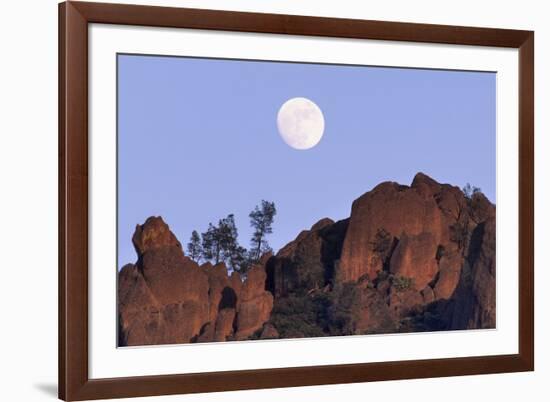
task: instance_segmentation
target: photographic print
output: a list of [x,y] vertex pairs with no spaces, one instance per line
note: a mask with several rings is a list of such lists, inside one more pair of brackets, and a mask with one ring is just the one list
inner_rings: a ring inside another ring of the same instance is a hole
[[488,72],[401,68],[372,66],[119,54],[117,61],[117,232],[118,347],[151,345],[485,329],[496,329],[496,234],[496,73]]

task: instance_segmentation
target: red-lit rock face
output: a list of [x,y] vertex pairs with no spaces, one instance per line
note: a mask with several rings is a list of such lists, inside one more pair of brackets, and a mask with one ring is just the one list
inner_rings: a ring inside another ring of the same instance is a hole
[[353,202],[350,218],[335,222],[325,217],[304,231],[275,254],[267,254],[242,277],[238,272],[229,273],[225,264],[199,264],[184,255],[181,244],[161,217],[151,217],[142,225],[138,225],[132,239],[137,253],[137,263],[127,265],[118,272],[119,342],[121,346],[275,338],[478,328],[493,328],[496,323],[495,298],[495,207],[480,192],[467,196],[457,187],[439,183],[419,172],[409,187],[390,182],[382,183]]

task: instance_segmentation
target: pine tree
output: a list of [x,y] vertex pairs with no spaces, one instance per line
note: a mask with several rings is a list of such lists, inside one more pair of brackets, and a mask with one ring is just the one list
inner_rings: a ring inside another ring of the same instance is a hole
[[241,270],[246,263],[246,249],[240,246],[238,242],[238,234],[233,213],[224,218],[219,220],[216,226],[210,223],[207,231],[202,236],[202,254],[206,260],[210,260],[213,264],[217,264],[222,261],[230,268],[234,270]]
[[215,226],[210,222],[207,231],[202,234],[202,243],[203,255],[206,260],[209,260],[216,264],[220,262],[221,254],[220,233],[219,228]]
[[199,234],[196,230],[193,230],[192,234],[191,235],[190,241],[187,246],[188,253],[191,259],[199,263],[203,253],[201,242],[201,238]]
[[270,202],[263,200],[261,202],[261,206],[256,206],[254,210],[249,214],[251,226],[254,230],[251,241],[251,245],[250,256],[251,260],[255,262],[259,260],[262,254],[271,250],[266,238],[268,234],[272,234],[272,226],[276,212],[276,208],[274,202]]
[[243,270],[246,263],[246,249],[240,246],[238,240],[238,233],[233,214],[229,214],[226,218],[219,220],[218,228],[220,235],[220,239],[222,254],[222,259],[230,269],[237,271]]
[[469,183],[467,183],[463,188],[462,190],[467,199],[472,199],[474,195],[481,192],[481,190],[479,187],[473,186]]

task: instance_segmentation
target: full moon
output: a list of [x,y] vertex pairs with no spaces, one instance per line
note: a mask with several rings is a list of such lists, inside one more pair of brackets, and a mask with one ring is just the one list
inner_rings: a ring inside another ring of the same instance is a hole
[[307,98],[299,97],[288,99],[279,110],[277,117],[277,124],[279,133],[286,144],[295,149],[302,150],[309,149],[317,145],[323,136],[324,128],[324,117],[320,108],[313,102]]

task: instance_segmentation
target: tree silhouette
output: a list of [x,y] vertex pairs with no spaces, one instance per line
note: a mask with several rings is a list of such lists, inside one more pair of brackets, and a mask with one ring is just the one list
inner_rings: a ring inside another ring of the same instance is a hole
[[202,243],[203,255],[206,260],[212,261],[216,264],[220,262],[221,252],[221,237],[220,233],[219,228],[215,226],[210,222],[207,231],[202,234]]
[[476,194],[481,192],[481,190],[479,187],[473,186],[469,183],[467,183],[463,188],[462,190],[467,199],[471,199]]
[[238,232],[235,224],[234,215],[230,214],[226,218],[219,220],[218,228],[220,236],[220,240],[222,259],[230,269],[239,271],[241,269],[241,265],[244,263],[246,250],[238,244]]
[[200,235],[196,230],[192,232],[190,241],[187,247],[189,256],[197,262],[201,258],[214,264],[224,262],[228,268],[245,274],[250,265],[258,261],[263,253],[271,250],[267,241],[266,236],[272,232],[272,225],[276,212],[275,203],[262,200],[261,206],[257,206],[249,215],[250,223],[254,230],[251,241],[252,248],[248,250],[240,245],[238,239],[238,232],[233,214],[229,214],[226,218],[220,219],[217,225],[209,223],[207,231]]
[[251,260],[255,262],[259,260],[262,254],[271,250],[266,238],[268,234],[272,234],[272,224],[274,220],[274,216],[276,215],[276,208],[274,202],[269,202],[265,200],[261,200],[261,206],[256,206],[254,210],[249,214],[251,226],[254,230],[251,241],[251,245],[250,256]]
[[238,232],[235,224],[234,215],[230,214],[225,218],[219,220],[216,226],[210,223],[207,231],[202,236],[202,253],[205,259],[210,261],[215,264],[223,261],[230,269],[239,271],[243,270],[246,263],[246,256],[247,250],[239,245],[238,240]]
[[203,252],[201,242],[201,238],[199,234],[196,230],[193,230],[193,231],[191,235],[190,241],[187,246],[188,252],[190,258],[197,262],[199,262],[202,256]]

